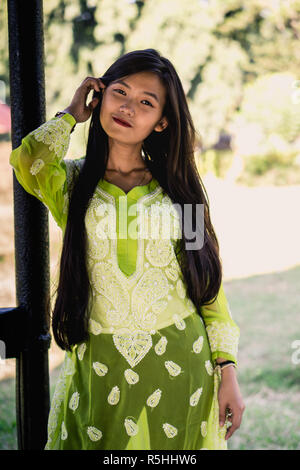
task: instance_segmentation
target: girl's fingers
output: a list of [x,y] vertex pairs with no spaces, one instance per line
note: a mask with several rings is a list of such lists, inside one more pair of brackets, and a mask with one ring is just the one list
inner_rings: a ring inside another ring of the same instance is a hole
[[90,103],[89,103],[88,107],[92,110],[97,106],[98,102],[98,98],[96,96],[95,99],[94,97]]
[[89,93],[91,89],[95,89],[96,91],[100,92],[100,86],[97,79],[92,77],[88,77],[85,82],[84,85],[85,85],[87,94]]
[[106,88],[106,86],[99,77],[98,79],[99,85],[102,90],[105,88]]
[[228,429],[225,438],[226,440],[230,438],[235,431],[240,427],[241,421],[241,413],[231,411],[232,415],[227,417],[227,422],[228,422],[232,423],[230,427]]

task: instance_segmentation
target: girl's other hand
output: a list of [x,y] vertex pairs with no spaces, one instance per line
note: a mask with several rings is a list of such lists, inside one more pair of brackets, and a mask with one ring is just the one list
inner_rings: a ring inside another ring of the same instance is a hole
[[[245,409],[245,405],[242,398],[236,376],[235,368],[229,367],[222,371],[222,377],[218,395],[219,407],[219,416],[220,426],[224,425],[227,417],[227,422],[231,424],[226,433],[225,439],[228,440],[236,430],[240,427],[243,413]],[[231,411],[230,412],[228,417],[227,410]]]
[[84,122],[90,117],[93,110],[97,105],[99,101],[98,97],[93,98],[88,105],[86,103],[88,94],[92,89],[99,93],[106,87],[100,78],[87,77],[81,84],[76,91],[71,103],[68,107],[64,109],[64,112],[70,113],[75,119],[77,123]]

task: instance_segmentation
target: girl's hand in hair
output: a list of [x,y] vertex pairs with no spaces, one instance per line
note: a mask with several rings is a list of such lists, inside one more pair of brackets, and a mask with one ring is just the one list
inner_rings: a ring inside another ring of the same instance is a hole
[[75,119],[77,123],[84,122],[89,119],[93,110],[97,105],[99,101],[98,97],[93,98],[88,105],[86,103],[88,94],[92,90],[99,92],[105,89],[105,85],[100,78],[87,77],[81,84],[76,91],[71,103],[68,107],[64,109],[64,112],[70,113]]

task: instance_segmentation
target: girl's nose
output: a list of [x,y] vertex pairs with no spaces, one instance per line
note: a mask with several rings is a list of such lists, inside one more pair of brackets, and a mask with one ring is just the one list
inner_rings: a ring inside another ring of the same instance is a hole
[[130,115],[134,114],[134,110],[132,106],[128,104],[123,104],[120,106],[120,110],[124,112],[129,115]]

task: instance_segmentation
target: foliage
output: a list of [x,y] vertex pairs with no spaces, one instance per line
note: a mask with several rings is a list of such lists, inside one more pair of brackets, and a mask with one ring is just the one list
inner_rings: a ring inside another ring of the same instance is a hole
[[[248,125],[257,119],[264,137],[274,133],[290,144],[299,133],[299,105],[292,106],[289,100],[291,89],[287,82],[298,78],[300,55],[299,43],[300,29],[300,0],[253,0],[249,2],[242,0],[190,0],[186,2],[179,0],[47,0],[44,4],[46,98],[47,104],[47,119],[51,118],[57,110],[67,107],[79,85],[86,76],[101,76],[111,63],[122,54],[131,50],[153,47],[173,62],[182,81],[197,131],[198,142],[205,150],[215,145],[221,133],[230,133],[238,116],[242,116]],[[6,5],[3,1],[0,5],[0,38],[0,79],[8,83],[8,57],[6,21]],[[76,128],[69,151],[74,156],[81,156],[86,144],[88,123]],[[286,74],[285,82],[279,83],[280,74]],[[274,97],[266,92],[274,86]],[[258,155],[269,154],[266,150],[260,150]]]

